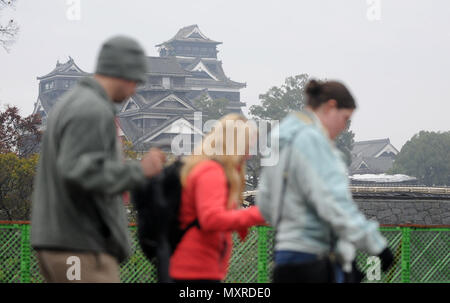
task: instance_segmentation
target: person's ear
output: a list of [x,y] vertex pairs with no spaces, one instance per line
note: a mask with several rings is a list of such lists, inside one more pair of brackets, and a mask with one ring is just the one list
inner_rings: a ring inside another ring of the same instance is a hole
[[328,100],[328,103],[331,107],[336,108],[337,108],[337,101],[335,99],[332,99]]
[[337,107],[337,101],[334,99],[329,99],[325,104],[325,111],[328,112],[333,109],[336,109]]

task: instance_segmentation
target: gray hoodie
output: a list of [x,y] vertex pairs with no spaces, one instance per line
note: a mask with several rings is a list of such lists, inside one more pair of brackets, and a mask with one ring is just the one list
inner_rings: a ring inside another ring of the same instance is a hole
[[85,251],[106,252],[122,261],[131,254],[131,241],[126,214],[121,195],[125,191],[145,182],[145,177],[139,162],[124,162],[121,156],[114,120],[115,108],[104,90],[96,80],[91,78],[83,78],[78,85],[55,105],[49,117],[46,130],[43,138],[41,154],[33,192],[31,243],[35,249],[55,249],[71,251]]

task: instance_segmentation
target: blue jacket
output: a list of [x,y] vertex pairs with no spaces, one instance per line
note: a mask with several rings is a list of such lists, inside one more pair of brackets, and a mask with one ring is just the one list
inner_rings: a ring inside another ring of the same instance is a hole
[[355,257],[355,248],[360,249],[372,255],[378,255],[387,245],[385,238],[379,233],[379,226],[377,222],[367,220],[359,210],[352,197],[349,187],[347,168],[340,153],[328,136],[320,121],[314,113],[308,110],[303,112],[289,114],[272,132],[272,142],[278,140],[280,149],[279,160],[276,165],[264,167],[261,174],[256,201],[265,219],[273,226],[277,224],[283,179],[283,174],[286,168],[287,176],[286,190],[284,194],[284,202],[275,241],[275,250],[288,250],[323,255],[334,249],[343,260],[348,263]]

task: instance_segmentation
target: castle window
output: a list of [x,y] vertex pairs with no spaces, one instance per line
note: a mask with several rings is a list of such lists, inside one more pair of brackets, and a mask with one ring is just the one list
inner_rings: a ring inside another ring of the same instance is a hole
[[163,77],[162,80],[162,86],[167,89],[170,89],[171,84],[170,84],[171,82],[169,77]]
[[173,85],[178,87],[183,86],[185,85],[185,81],[184,78],[173,78]]
[[143,128],[143,119],[135,119],[137,120],[133,120],[133,121],[137,127],[142,128]]
[[149,76],[148,81],[150,85],[154,85],[158,86],[162,85],[162,78],[160,77],[150,77]]
[[46,90],[50,90],[54,88],[54,81],[50,81],[46,83],[45,82],[44,89]]

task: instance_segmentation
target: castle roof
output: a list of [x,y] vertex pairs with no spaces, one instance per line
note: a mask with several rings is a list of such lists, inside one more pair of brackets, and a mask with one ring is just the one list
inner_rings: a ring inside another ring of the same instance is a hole
[[394,159],[390,157],[377,157],[379,158],[371,157],[356,157],[352,162],[349,169],[352,174],[378,174],[386,172],[393,167]]
[[352,153],[353,154],[358,156],[369,157],[376,157],[378,153],[382,150],[388,145],[392,146],[395,149],[391,144],[389,138],[384,138],[386,139],[371,140],[355,142],[353,146]]
[[234,81],[228,78],[225,73],[223,69],[222,62],[219,60],[214,60],[197,57],[195,58],[177,58],[182,68],[191,73],[192,77],[186,79],[186,85],[196,87],[201,86],[210,87],[212,86],[221,87],[244,88],[247,84]]
[[184,76],[186,77],[191,75],[184,70],[174,57],[147,57],[147,61],[148,73],[150,75],[155,75],[162,76],[160,75],[177,76]]
[[56,66],[51,72],[43,76],[39,77],[36,78],[40,80],[51,77],[52,76],[58,75],[77,76],[85,76],[90,74],[86,72],[85,72],[80,68],[78,66],[74,61],[72,57],[69,56],[69,60],[65,63],[61,63],[57,60]]
[[212,44],[219,45],[217,44],[222,44],[222,42],[218,42],[210,39],[203,34],[200,30],[198,26],[199,25],[193,24],[195,25],[192,25],[181,28],[173,38],[163,43],[156,45],[157,47],[161,46],[165,44],[169,44],[175,41],[190,42],[196,42]]
[[349,168],[351,174],[365,174],[369,173],[371,174],[384,173],[392,168],[395,156],[400,152],[390,143],[389,137],[384,139],[372,140],[354,142],[352,150],[352,162]]

